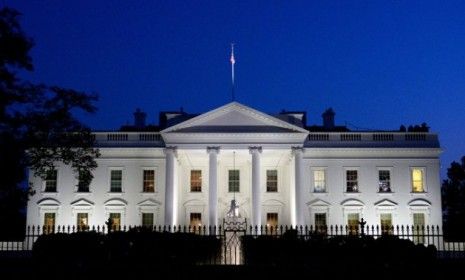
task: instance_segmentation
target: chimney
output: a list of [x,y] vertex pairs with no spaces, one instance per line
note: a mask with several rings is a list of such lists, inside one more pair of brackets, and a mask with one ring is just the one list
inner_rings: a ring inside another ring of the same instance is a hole
[[134,112],[134,126],[137,128],[144,128],[145,126],[146,117],[146,113],[142,112],[138,107],[136,110],[136,112]]
[[335,113],[332,108],[328,108],[322,115],[323,121],[323,125],[325,129],[330,130],[334,129],[335,125],[335,123],[334,119]]

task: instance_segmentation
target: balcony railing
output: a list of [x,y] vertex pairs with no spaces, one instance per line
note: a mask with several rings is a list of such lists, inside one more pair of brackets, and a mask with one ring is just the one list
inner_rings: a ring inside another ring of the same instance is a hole
[[159,132],[94,132],[93,134],[95,138],[96,144],[99,147],[127,146],[130,147],[156,147],[163,146],[163,140]]
[[307,147],[424,147],[439,148],[439,143],[437,134],[421,132],[310,132],[305,145]]

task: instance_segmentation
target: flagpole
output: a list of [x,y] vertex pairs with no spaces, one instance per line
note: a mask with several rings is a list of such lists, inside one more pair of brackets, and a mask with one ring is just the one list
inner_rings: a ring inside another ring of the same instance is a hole
[[231,66],[232,90],[231,92],[232,96],[232,101],[235,101],[235,93],[234,78],[235,80],[234,71],[235,62],[234,53],[234,43],[231,43],[231,59],[230,57]]

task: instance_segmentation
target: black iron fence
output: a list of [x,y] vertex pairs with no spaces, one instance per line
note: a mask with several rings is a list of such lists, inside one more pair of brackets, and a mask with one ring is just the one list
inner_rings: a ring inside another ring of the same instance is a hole
[[0,241],[0,251],[31,251],[39,237],[57,234],[70,234],[88,232],[92,232],[105,237],[110,233],[133,233],[142,232],[171,234],[180,233],[189,235],[208,236],[213,240],[218,240],[218,252],[209,260],[203,263],[220,264],[242,264],[247,263],[244,252],[248,250],[244,245],[244,239],[248,242],[256,240],[265,240],[270,243],[274,240],[290,239],[302,242],[327,241],[346,238],[353,239],[367,239],[376,240],[382,238],[388,238],[408,241],[413,245],[418,246],[423,245],[434,250],[439,258],[465,258],[465,241],[449,242],[444,236],[439,226],[416,226],[406,225],[382,227],[378,225],[368,225],[353,227],[340,225],[322,226],[288,226],[284,225],[274,226],[251,226],[244,222],[231,225],[226,223],[221,226],[147,226],[114,226],[109,228],[105,226],[55,226],[51,227],[43,226],[27,226],[24,238],[14,241]]

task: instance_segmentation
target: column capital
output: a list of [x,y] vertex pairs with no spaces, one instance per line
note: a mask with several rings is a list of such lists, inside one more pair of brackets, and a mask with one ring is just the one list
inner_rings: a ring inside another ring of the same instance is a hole
[[250,146],[249,149],[249,153],[252,154],[257,153],[261,153],[262,151],[262,147],[260,146]]
[[174,154],[176,157],[177,153],[177,147],[175,146],[168,146],[164,148],[164,151],[165,155],[170,154]]
[[207,153],[209,154],[214,153],[218,154],[220,150],[220,147],[218,146],[210,146],[206,148]]
[[292,152],[294,155],[297,154],[301,154],[303,153],[305,149],[303,147],[295,146],[293,147],[291,147]]

